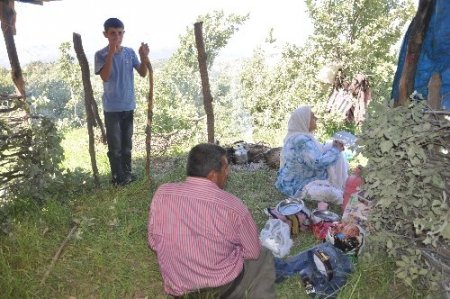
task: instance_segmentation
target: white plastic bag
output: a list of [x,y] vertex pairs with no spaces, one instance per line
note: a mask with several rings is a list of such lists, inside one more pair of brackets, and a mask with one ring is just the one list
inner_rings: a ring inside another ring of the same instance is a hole
[[261,245],[272,251],[273,255],[276,257],[281,258],[289,254],[290,249],[294,243],[290,237],[290,229],[289,225],[282,221],[278,219],[269,219],[266,223],[260,234]]

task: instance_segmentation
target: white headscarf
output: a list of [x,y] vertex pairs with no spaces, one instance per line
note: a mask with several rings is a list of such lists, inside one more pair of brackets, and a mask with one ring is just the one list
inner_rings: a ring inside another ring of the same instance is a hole
[[[300,135],[307,135],[312,136],[314,140],[318,146],[321,151],[322,149],[322,145],[318,143],[310,131],[310,123],[311,115],[312,111],[310,106],[302,106],[293,111],[289,119],[288,124],[288,131],[283,141],[283,146],[285,146],[288,139],[293,136]],[[280,170],[283,166],[285,161],[283,151],[281,151],[280,156]]]
[[288,122],[288,131],[284,139],[283,143],[285,144],[288,139],[292,136],[301,134],[303,135],[307,135],[311,136],[316,143],[320,150],[322,150],[322,146],[315,138],[310,130],[310,124],[312,111],[310,106],[301,106],[294,111],[291,115]]

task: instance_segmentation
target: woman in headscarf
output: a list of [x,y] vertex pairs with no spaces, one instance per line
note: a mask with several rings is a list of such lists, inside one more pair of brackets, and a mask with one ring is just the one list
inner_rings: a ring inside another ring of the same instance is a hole
[[284,140],[284,144],[280,156],[280,168],[275,185],[277,189],[287,196],[294,197],[309,183],[316,180],[325,180],[329,179],[329,173],[328,168],[336,164],[339,159],[344,148],[343,144],[337,141],[333,141],[332,146],[327,147],[318,142],[312,133],[316,128],[316,121],[317,119],[309,106],[301,106],[292,113],[288,123],[288,132]]

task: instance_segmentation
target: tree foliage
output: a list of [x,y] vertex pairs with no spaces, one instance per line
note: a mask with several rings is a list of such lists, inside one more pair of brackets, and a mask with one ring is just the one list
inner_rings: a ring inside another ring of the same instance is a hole
[[[322,67],[332,64],[340,64],[349,81],[358,73],[369,75],[373,97],[379,101],[387,100],[392,80],[396,57],[393,47],[399,40],[406,21],[413,16],[413,1],[379,0],[375,1],[363,0],[330,0],[306,0],[307,8],[313,27],[313,32],[302,46],[286,44],[276,65],[269,64],[264,52],[257,52],[245,66],[241,78],[243,99],[251,114],[254,126],[262,130],[272,129],[277,130],[286,120],[289,113],[301,104],[313,104],[319,114],[323,114],[325,106],[333,86],[317,81],[317,75]],[[329,119],[331,126],[338,128],[345,126],[343,122]]]
[[383,105],[375,105],[368,119],[364,123],[359,143],[363,154],[369,161],[364,173],[365,183],[364,187],[370,196],[376,199],[376,206],[370,217],[370,221],[373,232],[372,239],[379,242],[383,251],[387,250],[389,254],[397,259],[397,276],[411,286],[437,289],[437,282],[449,275],[450,229],[450,208],[449,201],[450,177],[448,171],[450,167],[450,156],[448,152],[450,145],[450,120],[436,115],[424,113],[425,106],[423,102],[419,104],[414,104],[409,107],[390,108]]
[[316,59],[313,61],[317,68],[335,62],[340,63],[350,80],[358,73],[363,73],[369,76],[375,98],[387,98],[389,89],[392,83],[392,76],[396,59],[396,54],[391,48],[398,42],[407,21],[412,18],[414,11],[413,1],[409,0],[354,0],[350,1],[340,0],[331,1],[325,0],[320,1],[306,0],[309,15],[312,20],[314,31],[308,46],[314,49]]
[[15,89],[14,86],[13,81],[12,83],[10,71],[4,68],[0,68],[0,94],[3,95],[13,94]]
[[58,62],[58,70],[61,76],[61,78],[66,84],[70,91],[70,99],[65,103],[65,108],[69,114],[71,110],[73,112],[69,118],[71,122],[79,125],[83,123],[85,118],[85,111],[83,99],[84,99],[84,92],[80,66],[75,60],[75,57],[71,53],[71,44],[68,42],[63,42],[59,48],[60,52],[60,56]]
[[24,71],[24,76],[26,81],[27,99],[30,104],[33,113],[48,117],[55,120],[71,117],[70,112],[66,110],[66,105],[70,98],[70,87],[66,84],[54,63],[34,62],[25,66]]
[[[168,61],[164,63],[161,69],[155,72],[155,99],[153,131],[158,136],[169,138],[174,142],[196,143],[200,141],[205,141],[206,121],[201,92],[201,84],[194,35],[194,27],[190,26],[180,38],[180,46]],[[225,47],[231,37],[246,20],[249,16],[241,16],[233,14],[226,15],[221,11],[214,11],[213,13],[198,17],[198,21],[203,21],[204,39],[208,67],[210,70],[220,50]],[[227,90],[222,77],[219,83],[215,80],[219,77],[210,75],[212,90]],[[225,98],[213,93],[214,102],[216,106]],[[139,122],[146,123],[141,119],[146,116],[142,111],[137,114]]]
[[38,118],[33,121],[27,132],[27,137],[28,143],[21,147],[17,162],[14,167],[20,175],[9,187],[9,191],[16,197],[27,198],[31,198],[35,200],[42,201],[50,195],[46,191],[51,190],[53,185],[62,178],[61,162],[64,156],[63,149],[60,144],[62,137],[52,121],[46,118]]

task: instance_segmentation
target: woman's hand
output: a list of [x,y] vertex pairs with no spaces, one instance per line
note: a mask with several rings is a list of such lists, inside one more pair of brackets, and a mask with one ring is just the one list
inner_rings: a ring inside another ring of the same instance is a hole
[[337,140],[334,140],[332,146],[339,150],[341,152],[345,150],[344,144],[341,142]]

